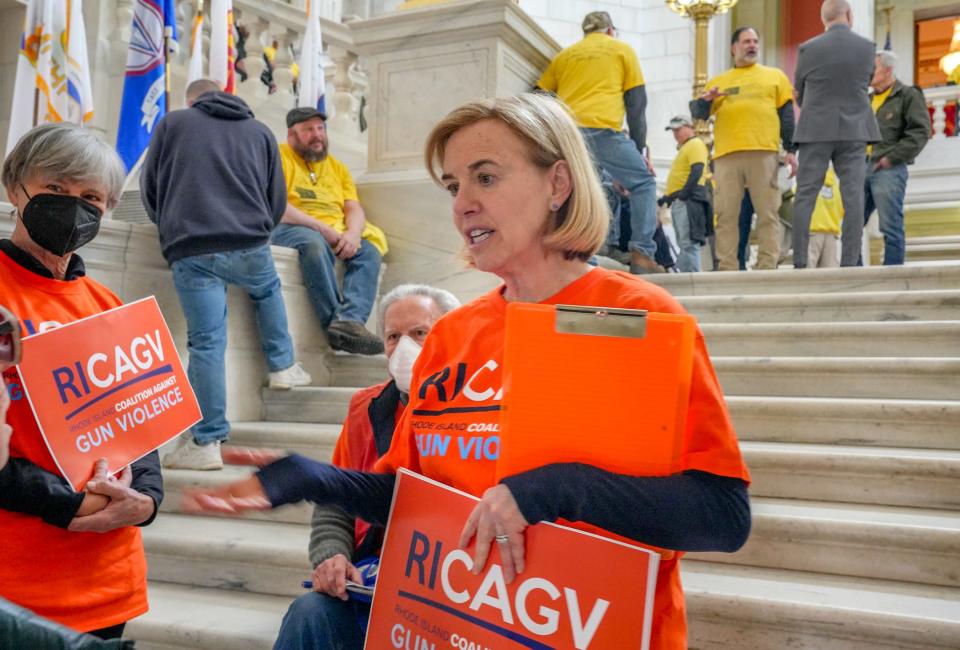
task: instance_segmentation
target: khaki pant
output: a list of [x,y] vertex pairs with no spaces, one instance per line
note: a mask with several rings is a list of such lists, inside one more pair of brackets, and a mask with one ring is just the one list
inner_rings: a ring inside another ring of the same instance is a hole
[[807,259],[807,264],[809,268],[835,268],[839,267],[838,244],[839,237],[836,233],[822,232],[810,232],[809,235]]
[[754,269],[775,269],[779,259],[780,227],[778,213],[781,202],[781,194],[777,183],[778,157],[777,152],[759,151],[741,151],[724,155],[714,161],[714,172],[716,183],[716,247],[720,271],[738,270],[737,248],[739,239],[738,222],[744,189],[749,190],[757,218],[758,258]]

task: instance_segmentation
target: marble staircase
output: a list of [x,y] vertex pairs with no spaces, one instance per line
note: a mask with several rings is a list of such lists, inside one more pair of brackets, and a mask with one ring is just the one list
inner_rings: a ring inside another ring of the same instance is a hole
[[[658,278],[700,321],[753,476],[753,532],[746,546],[736,554],[691,554],[683,564],[692,646],[701,650],[798,648],[822,650],[956,648],[960,633],[960,428],[960,263],[858,269],[675,275]],[[152,612],[130,624],[130,634],[145,648],[269,648],[285,608],[309,572],[306,553],[310,507],[302,504],[237,520],[179,514],[179,494],[186,485],[219,483],[246,475],[250,468],[228,467],[222,472],[167,471],[164,515],[143,532],[150,560]],[[263,420],[234,423],[234,444],[285,448],[328,459],[353,388],[380,381],[385,374],[385,359],[329,355],[330,385],[284,391],[262,390]]]

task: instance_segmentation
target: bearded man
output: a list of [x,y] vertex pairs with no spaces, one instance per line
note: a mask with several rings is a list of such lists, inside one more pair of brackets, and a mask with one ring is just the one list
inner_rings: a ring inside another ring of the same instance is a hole
[[[382,256],[388,251],[384,232],[367,221],[353,180],[346,166],[329,154],[325,114],[314,108],[300,106],[287,113],[287,143],[279,145],[280,157],[287,188],[287,204],[280,223],[271,235],[273,244],[297,249],[304,281],[312,303],[332,349],[373,356],[384,352],[382,340],[365,327],[374,304]],[[335,264],[340,259],[345,266],[342,287],[338,286]]]

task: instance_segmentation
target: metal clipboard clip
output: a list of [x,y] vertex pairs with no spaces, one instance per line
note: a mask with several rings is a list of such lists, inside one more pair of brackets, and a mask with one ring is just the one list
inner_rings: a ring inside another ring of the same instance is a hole
[[640,310],[570,305],[557,305],[555,329],[559,333],[641,339],[646,337],[647,325],[647,310]]

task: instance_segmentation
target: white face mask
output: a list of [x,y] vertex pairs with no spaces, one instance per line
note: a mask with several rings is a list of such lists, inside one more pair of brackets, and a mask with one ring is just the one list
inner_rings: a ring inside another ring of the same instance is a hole
[[395,381],[399,390],[404,393],[409,393],[411,384],[413,367],[423,347],[408,336],[402,336],[389,359],[388,366],[388,371]]

